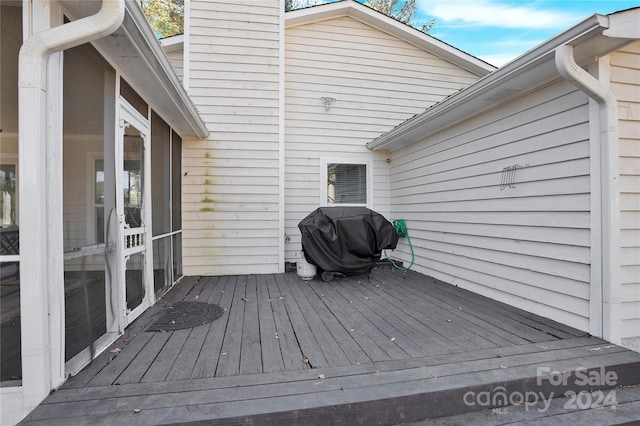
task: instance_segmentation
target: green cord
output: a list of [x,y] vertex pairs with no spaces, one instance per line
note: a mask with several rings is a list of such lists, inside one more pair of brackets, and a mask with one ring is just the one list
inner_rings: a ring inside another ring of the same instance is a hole
[[399,237],[407,237],[408,233],[405,221],[402,219],[397,219],[393,221],[393,225],[396,232]]
[[407,267],[400,266],[395,263],[393,259],[388,256],[385,258],[390,261],[394,267],[400,270],[407,271],[413,266],[414,262],[414,251],[408,232],[406,224],[404,219],[397,219],[393,221],[394,229],[399,238],[406,237],[411,251],[411,264]]

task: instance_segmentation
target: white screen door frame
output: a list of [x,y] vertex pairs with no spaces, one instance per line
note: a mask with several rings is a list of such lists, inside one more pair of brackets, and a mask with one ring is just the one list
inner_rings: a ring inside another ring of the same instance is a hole
[[150,129],[149,120],[143,116],[123,98],[120,96],[119,121],[119,137],[115,152],[116,172],[116,208],[118,227],[117,245],[119,265],[118,269],[119,279],[119,305],[124,311],[124,326],[128,325],[146,310],[154,302],[153,279],[151,220],[151,184]]

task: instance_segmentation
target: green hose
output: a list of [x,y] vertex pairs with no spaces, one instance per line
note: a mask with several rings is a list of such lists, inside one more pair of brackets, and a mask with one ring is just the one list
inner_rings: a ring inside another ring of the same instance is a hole
[[400,270],[407,271],[413,266],[414,262],[414,251],[408,232],[406,224],[404,219],[397,219],[393,221],[394,229],[397,235],[401,238],[406,237],[411,251],[411,261],[410,265],[406,267],[397,265],[393,259],[388,256],[385,258],[390,261],[394,267]]

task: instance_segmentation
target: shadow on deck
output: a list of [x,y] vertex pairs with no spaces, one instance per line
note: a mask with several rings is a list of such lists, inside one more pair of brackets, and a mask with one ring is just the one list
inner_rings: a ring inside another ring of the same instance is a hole
[[[520,403],[520,394],[531,400],[563,396],[565,392],[602,389],[605,396],[618,386],[640,384],[640,354],[585,335],[583,332],[415,273],[376,268],[368,277],[351,277],[326,283],[319,280],[303,281],[294,274],[209,277],[187,277],[129,327],[123,336],[94,362],[50,396],[24,420],[24,424],[165,424],[169,423],[216,424],[391,424],[457,415]],[[210,323],[187,329],[165,332],[144,331],[171,303],[182,300],[215,303],[226,309],[222,317]]]

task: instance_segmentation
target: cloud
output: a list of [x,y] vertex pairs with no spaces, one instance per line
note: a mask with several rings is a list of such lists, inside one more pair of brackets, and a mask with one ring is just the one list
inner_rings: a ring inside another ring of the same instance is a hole
[[540,44],[539,40],[510,39],[506,40],[495,40],[490,43],[479,43],[475,45],[476,56],[485,61],[493,65],[500,67],[531,49]]
[[514,36],[507,39],[494,39],[489,42],[485,42],[480,41],[474,44],[474,50],[479,58],[493,65],[500,67],[521,55],[525,52],[539,45],[542,41],[538,39],[530,39]]
[[510,37],[512,38],[501,40],[497,40],[492,42],[492,47],[496,48],[507,49],[511,49],[516,48],[520,51],[523,52],[527,50],[544,42],[544,39],[530,39],[514,37]]
[[501,53],[495,54],[479,55],[478,57],[484,61],[494,66],[501,67],[512,60],[519,56],[520,56],[521,52],[512,52],[508,53]]
[[435,17],[437,21],[446,22],[448,26],[452,24],[507,28],[546,29],[564,28],[573,24],[577,21],[576,15],[565,11],[536,7],[536,3],[510,3],[493,0],[424,0],[419,2],[420,12],[425,15]]

